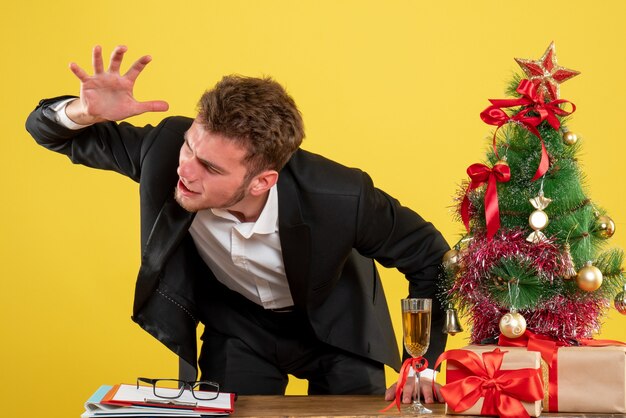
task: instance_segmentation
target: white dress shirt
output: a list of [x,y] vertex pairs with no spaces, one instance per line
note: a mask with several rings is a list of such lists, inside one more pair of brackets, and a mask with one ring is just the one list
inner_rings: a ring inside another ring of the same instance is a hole
[[285,272],[278,228],[278,193],[276,184],[270,189],[268,199],[264,208],[256,222],[241,222],[226,210],[210,209],[199,211],[191,225],[190,231],[200,255],[221,283],[250,300],[267,309],[277,309],[292,306],[293,302]]

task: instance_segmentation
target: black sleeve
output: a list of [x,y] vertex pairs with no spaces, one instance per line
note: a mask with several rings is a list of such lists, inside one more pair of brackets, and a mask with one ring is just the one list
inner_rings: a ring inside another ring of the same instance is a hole
[[136,127],[127,123],[104,122],[95,124],[83,129],[75,130],[69,129],[59,124],[55,119],[55,113],[50,107],[56,103],[73,96],[63,96],[55,98],[41,100],[38,105],[29,115],[26,122],[26,129],[33,137],[38,144],[50,150],[66,155],[74,163],[100,169],[115,171],[139,182],[140,171],[143,140],[153,128],[152,126]]
[[[439,354],[444,351],[448,335],[441,331],[445,318],[445,312],[437,296],[441,278],[441,262],[444,253],[449,250],[449,246],[440,232],[429,222],[412,210],[402,205],[397,200],[375,187],[367,174],[363,173],[364,182],[359,205],[357,248],[364,255],[373,258],[386,267],[394,267],[404,274],[409,282],[408,290],[409,297],[429,298],[433,299],[431,331],[431,339],[428,351],[425,356],[432,368]],[[409,357],[406,352],[404,358]]]

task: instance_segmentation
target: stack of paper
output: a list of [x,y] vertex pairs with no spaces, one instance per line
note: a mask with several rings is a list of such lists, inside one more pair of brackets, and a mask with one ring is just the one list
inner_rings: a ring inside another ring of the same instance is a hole
[[85,404],[85,411],[80,418],[103,417],[133,417],[137,418],[150,417],[175,417],[179,418],[192,417],[204,417],[220,415],[228,415],[234,411],[234,394],[228,393],[220,393],[216,399],[208,400],[196,400],[187,389],[179,398],[172,400],[157,398],[153,395],[152,387],[121,384],[116,386],[103,385],[91,396]]

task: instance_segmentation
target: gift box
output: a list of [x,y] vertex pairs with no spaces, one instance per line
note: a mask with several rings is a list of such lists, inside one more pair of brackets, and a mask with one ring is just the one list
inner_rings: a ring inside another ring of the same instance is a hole
[[443,353],[437,361],[437,365],[446,359],[446,383],[442,388],[442,393],[446,401],[446,414],[479,415],[493,415],[501,417],[523,417],[528,416],[537,417],[542,413],[543,385],[540,353],[517,348],[472,345],[459,350],[450,350]]
[[542,359],[542,375],[544,386],[543,412],[606,413],[626,413],[626,346],[618,341],[586,340],[581,341],[582,346],[560,346],[552,340],[527,332],[523,337],[512,340],[500,337],[500,346],[491,345],[481,346],[483,350],[492,350],[499,347],[512,353],[520,350],[541,353]]
[[587,347],[559,347],[551,365],[546,363],[548,377],[544,379],[544,410],[552,412],[601,413],[626,413],[626,347],[622,346]]

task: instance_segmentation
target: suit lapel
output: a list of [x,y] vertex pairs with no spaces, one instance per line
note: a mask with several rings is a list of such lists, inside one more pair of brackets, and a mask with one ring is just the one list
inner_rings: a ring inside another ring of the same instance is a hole
[[288,170],[283,170],[279,178],[278,187],[279,217],[279,232],[286,275],[289,283],[291,293],[296,306],[305,307],[307,298],[307,279],[309,274],[311,255],[311,243],[310,228],[303,220],[300,205],[300,201],[294,180]]
[[181,207],[172,197],[166,201],[158,215],[143,252],[141,268],[138,275],[135,292],[134,311],[135,315],[139,312],[158,286],[159,276],[166,261],[187,232],[193,219],[194,215]]

